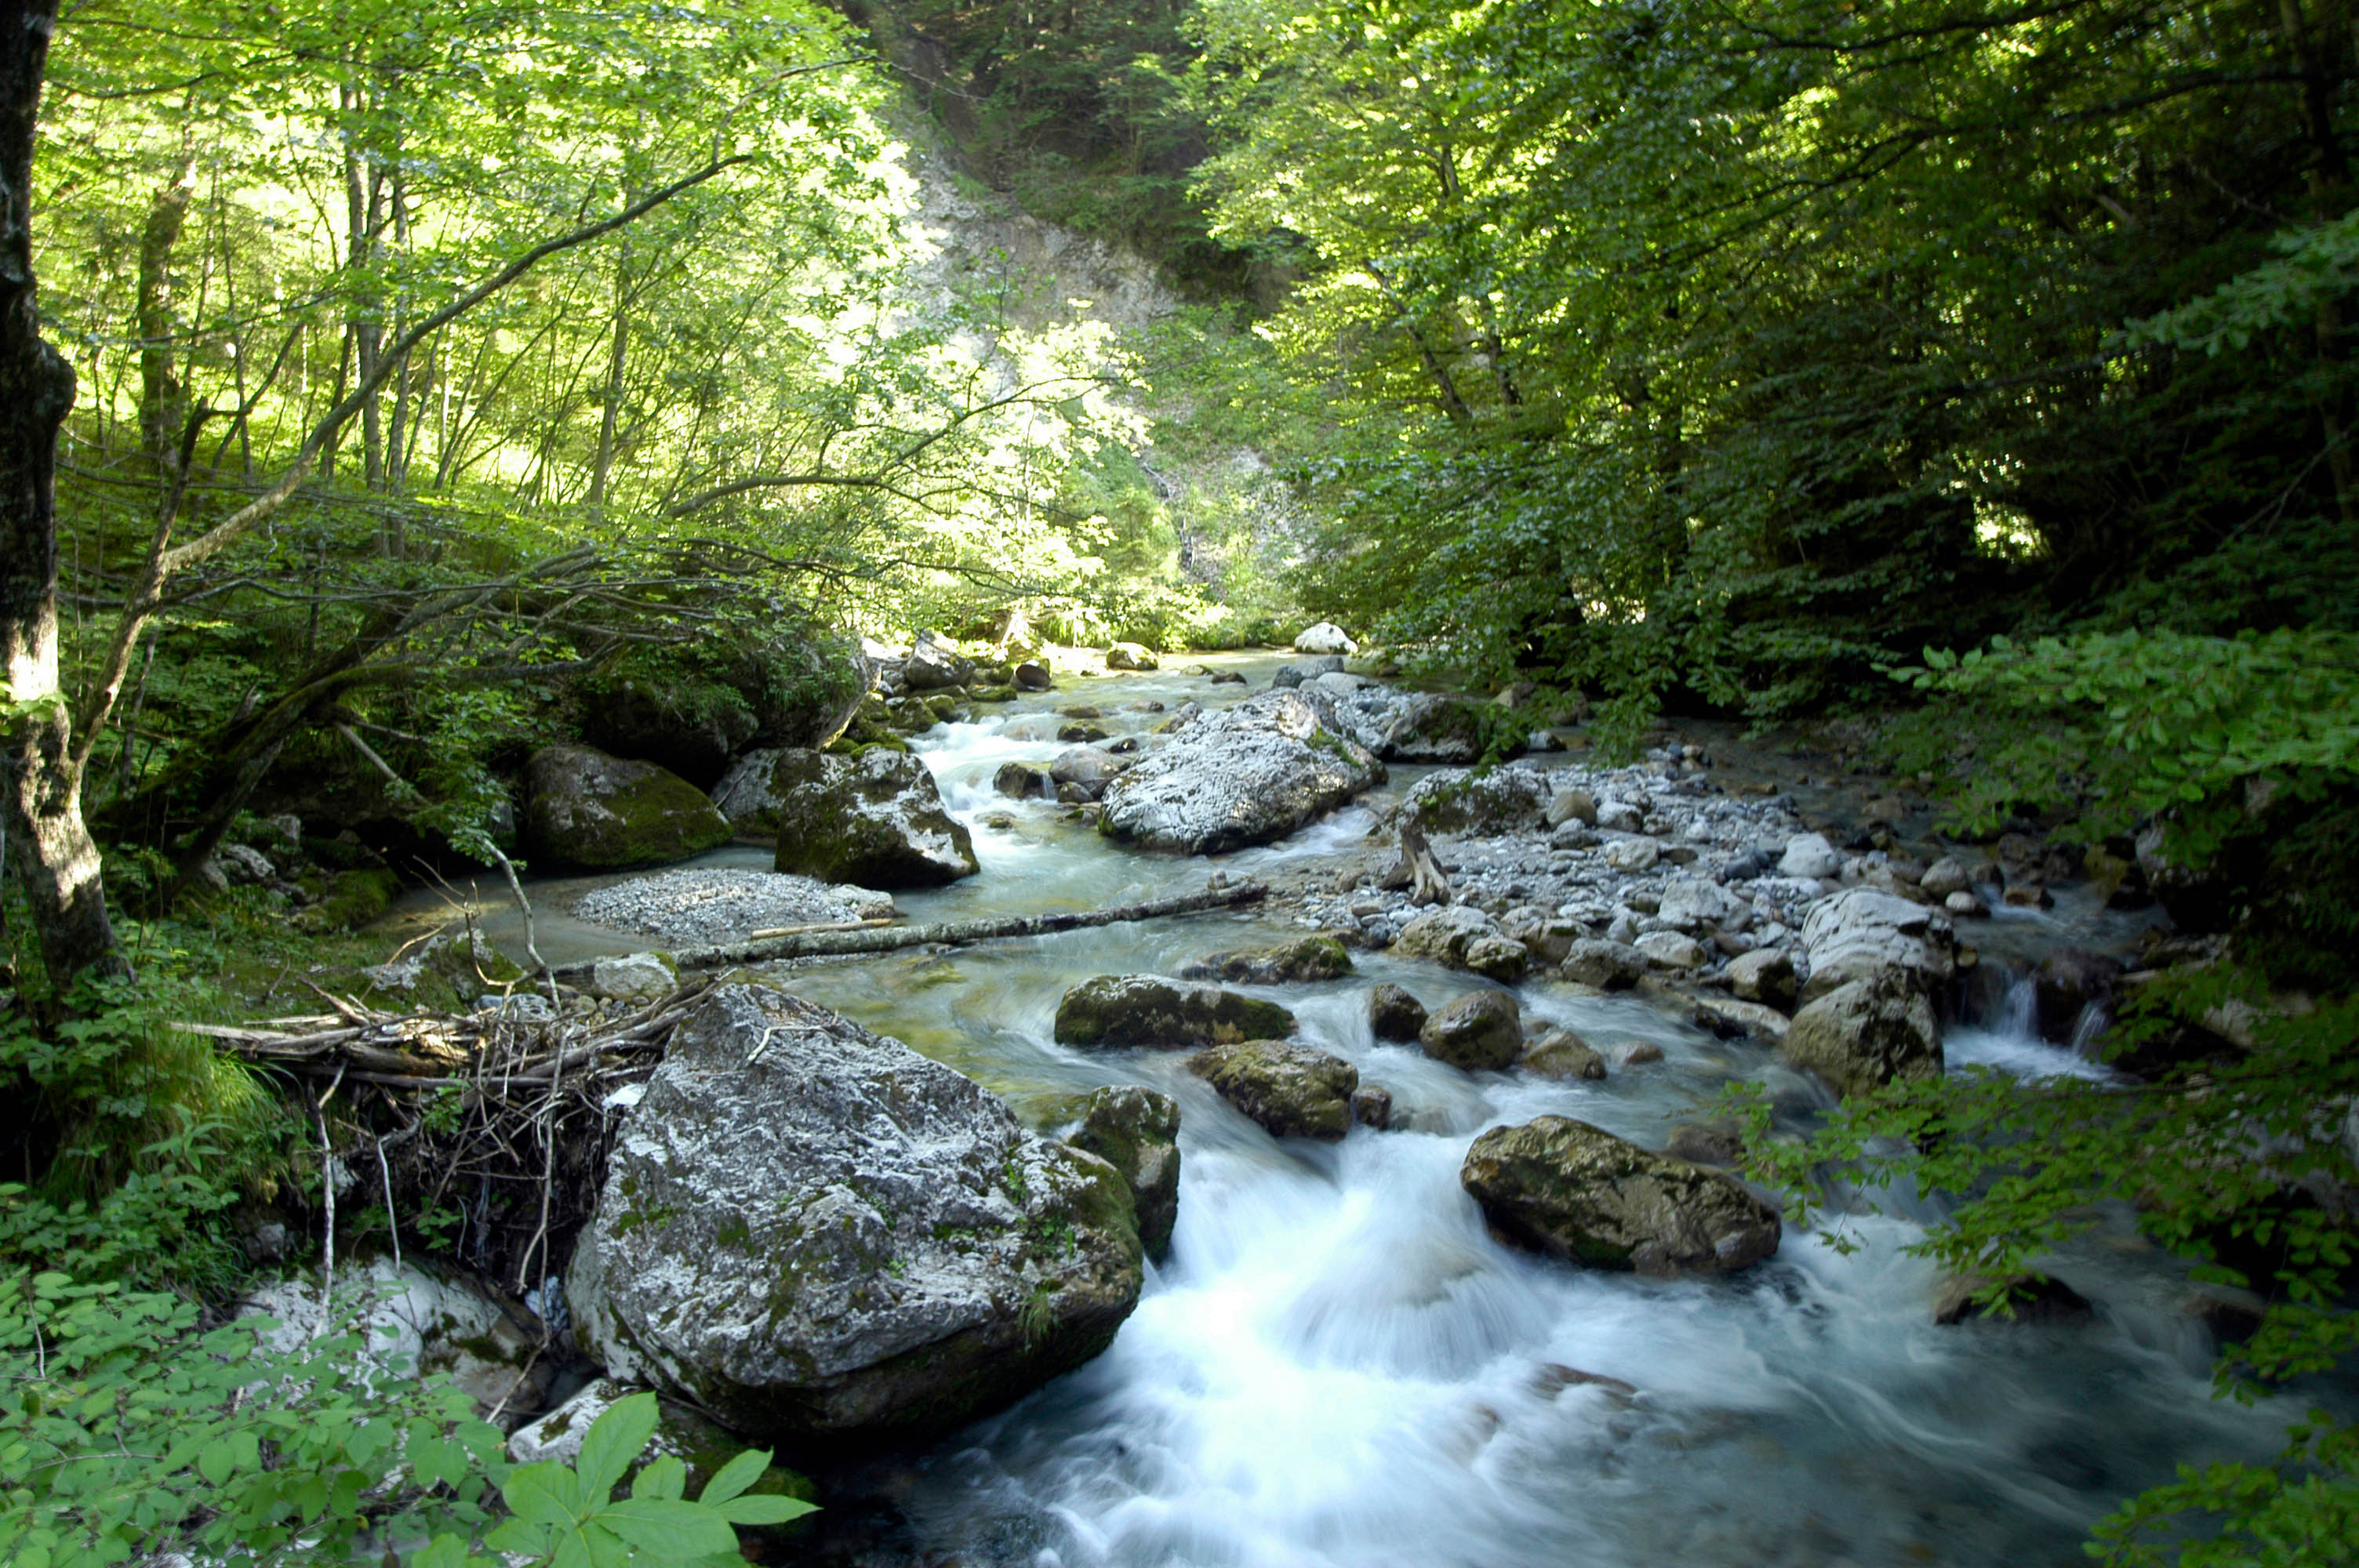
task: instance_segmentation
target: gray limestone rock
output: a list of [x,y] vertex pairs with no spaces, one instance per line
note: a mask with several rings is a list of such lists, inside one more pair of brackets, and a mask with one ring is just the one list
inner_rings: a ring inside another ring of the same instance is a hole
[[1275,839],[1347,802],[1385,778],[1385,769],[1364,749],[1322,727],[1312,706],[1292,692],[1271,692],[1201,718],[1105,788],[1101,829],[1114,838],[1185,853],[1215,853]]

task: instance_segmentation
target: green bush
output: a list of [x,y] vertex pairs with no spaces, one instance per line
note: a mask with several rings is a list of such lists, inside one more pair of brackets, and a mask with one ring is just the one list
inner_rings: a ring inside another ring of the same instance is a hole
[[81,1568],[179,1548],[230,1565],[375,1559],[429,1568],[522,1561],[571,1567],[739,1563],[734,1526],[781,1523],[812,1509],[796,1498],[744,1495],[768,1465],[766,1453],[739,1454],[690,1502],[682,1462],[660,1457],[639,1470],[625,1498],[611,1495],[655,1431],[658,1401],[650,1393],[622,1400],[592,1425],[576,1465],[508,1465],[498,1430],[477,1418],[464,1394],[372,1363],[363,1336],[348,1328],[285,1348],[274,1347],[269,1319],[244,1319],[207,1331],[191,1303],[46,1272],[0,1278],[0,1556],[21,1568]]

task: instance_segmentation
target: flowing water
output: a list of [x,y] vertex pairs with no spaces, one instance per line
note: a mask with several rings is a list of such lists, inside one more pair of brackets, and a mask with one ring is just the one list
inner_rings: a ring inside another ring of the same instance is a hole
[[[1082,1054],[1051,1042],[1051,1017],[1065,988],[1095,973],[1170,970],[1209,951],[1283,935],[1263,917],[1222,915],[796,969],[794,988],[974,1076],[1046,1126],[1094,1087],[1140,1082],[1182,1103],[1183,1192],[1174,1248],[1107,1354],[919,1459],[890,1467],[889,1492],[930,1561],[1075,1568],[1087,1564],[1387,1565],[2060,1564],[2078,1562],[2087,1526],[2123,1496],[2168,1477],[2173,1463],[2266,1454],[2286,1412],[2213,1402],[2204,1332],[2174,1310],[2178,1277],[2117,1218],[2060,1270],[2103,1307],[2093,1325],[1932,1325],[1932,1266],[1904,1252],[1926,1213],[1853,1217],[1848,1255],[1790,1227],[1777,1257],[1727,1282],[1667,1282],[1582,1270],[1508,1250],[1488,1238],[1457,1170],[1477,1131],[1548,1112],[1574,1115],[1651,1146],[1735,1078],[1756,1078],[1794,1098],[1811,1092],[1758,1047],[1702,1035],[1639,1001],[1527,985],[1526,1016],[1572,1025],[1597,1044],[1653,1040],[1666,1061],[1573,1085],[1457,1071],[1371,1037],[1363,1010],[1368,983],[1399,980],[1431,1006],[1480,981],[1431,966],[1364,954],[1352,982],[1256,989],[1297,1011],[1305,1037],[1391,1090],[1405,1129],[1321,1145],[1272,1140],[1183,1071],[1180,1053]],[[919,740],[951,807],[973,827],[983,873],[945,891],[900,898],[914,919],[1097,906],[1201,887],[1206,863],[1123,852],[1044,803],[1008,803],[988,783],[1001,762],[1055,755],[1053,708],[1089,702],[1116,732],[1161,722],[1125,704],[1242,697],[1244,688],[1166,675],[1082,682]],[[1950,1059],[2027,1076],[2104,1071],[2033,1036],[2022,997],[1980,1026],[1951,1032]],[[1277,846],[1226,858],[1230,876],[1355,842],[1371,820],[1357,808]],[[541,946],[550,958],[636,946],[556,914],[565,886],[542,884]],[[710,863],[765,863],[740,849]]]

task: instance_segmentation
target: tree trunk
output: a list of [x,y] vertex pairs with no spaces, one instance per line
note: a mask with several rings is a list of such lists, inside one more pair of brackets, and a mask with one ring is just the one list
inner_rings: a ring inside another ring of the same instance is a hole
[[120,972],[125,968],[104,902],[98,850],[82,818],[68,706],[60,687],[57,599],[58,554],[53,488],[56,437],[74,397],[75,380],[68,362],[39,337],[30,235],[30,176],[40,91],[57,0],[0,0],[0,655],[6,663],[5,743],[6,800],[0,815],[24,888],[55,999],[86,971]]
[[625,263],[618,260],[616,266],[611,345],[603,397],[602,420],[593,469],[586,502],[593,511],[604,506],[613,459],[627,358],[628,336],[627,316],[628,283]]
[[181,430],[184,390],[176,373],[170,263],[193,195],[194,149],[184,146],[171,174],[153,197],[141,236],[136,298],[136,330],[140,344],[141,393],[138,415],[142,443],[158,475],[169,480]]

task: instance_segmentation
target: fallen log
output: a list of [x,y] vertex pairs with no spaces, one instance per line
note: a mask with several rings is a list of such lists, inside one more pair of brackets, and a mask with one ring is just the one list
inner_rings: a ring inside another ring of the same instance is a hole
[[[798,957],[880,953],[912,947],[1050,935],[1071,930],[1190,914],[1260,902],[1268,890],[1257,882],[1244,883],[1130,906],[885,928],[844,928],[672,951],[672,961],[684,969]],[[560,979],[590,974],[595,959],[555,966],[551,973]]]

